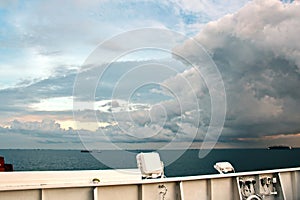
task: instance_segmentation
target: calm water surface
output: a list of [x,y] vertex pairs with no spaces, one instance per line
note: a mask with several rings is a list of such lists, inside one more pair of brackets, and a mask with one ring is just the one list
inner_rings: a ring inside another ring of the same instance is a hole
[[[183,176],[209,174],[217,173],[212,166],[219,161],[229,161],[235,168],[237,172],[259,170],[295,167],[300,167],[300,161],[299,157],[300,153],[300,149],[284,150],[250,149],[214,149],[204,158],[200,159],[198,156],[199,150],[190,150],[183,152],[177,150],[159,151],[161,158],[165,163],[165,173],[168,177],[177,176]],[[5,156],[5,162],[13,164],[15,171],[34,171],[57,170],[90,170],[116,168],[136,168],[135,155],[141,151],[132,151],[128,152],[116,151],[94,151],[91,153],[83,153],[79,150],[0,150],[0,156]],[[178,159],[175,158],[182,154]]]

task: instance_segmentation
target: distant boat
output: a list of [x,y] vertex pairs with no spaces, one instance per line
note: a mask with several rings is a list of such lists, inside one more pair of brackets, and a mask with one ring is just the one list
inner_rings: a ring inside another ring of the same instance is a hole
[[293,148],[291,146],[277,145],[275,146],[271,146],[267,148],[270,150],[289,150]]
[[89,153],[93,151],[87,150],[81,150],[81,153]]

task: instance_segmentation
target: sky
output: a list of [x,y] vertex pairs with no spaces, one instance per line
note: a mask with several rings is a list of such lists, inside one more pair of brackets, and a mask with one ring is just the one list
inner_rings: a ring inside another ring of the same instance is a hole
[[299,1],[259,0],[162,0],[121,1],[93,0],[89,1],[77,0],[60,1],[56,0],[39,1],[35,0],[1,0],[0,8],[0,148],[91,149],[121,149],[154,148],[158,149],[177,148],[265,148],[271,145],[288,145],[296,147],[300,146],[300,51],[300,45],[297,41],[300,30],[300,5]]

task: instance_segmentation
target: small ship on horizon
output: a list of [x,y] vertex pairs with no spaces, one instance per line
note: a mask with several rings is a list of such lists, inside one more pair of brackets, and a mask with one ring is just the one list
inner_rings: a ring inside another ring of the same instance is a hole
[[293,148],[291,146],[279,145],[275,145],[273,146],[269,146],[268,149],[271,150],[290,150]]

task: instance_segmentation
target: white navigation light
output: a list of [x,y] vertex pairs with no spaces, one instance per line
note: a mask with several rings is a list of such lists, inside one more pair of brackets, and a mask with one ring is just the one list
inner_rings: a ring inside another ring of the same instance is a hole
[[164,175],[164,167],[163,163],[160,159],[160,158],[159,154],[155,152],[150,152],[152,153],[139,153],[136,157],[138,168],[140,169],[143,178],[157,178],[161,177],[161,179]]
[[217,162],[214,166],[214,167],[220,174],[233,173],[235,172],[234,167],[230,164],[232,163],[226,162]]

